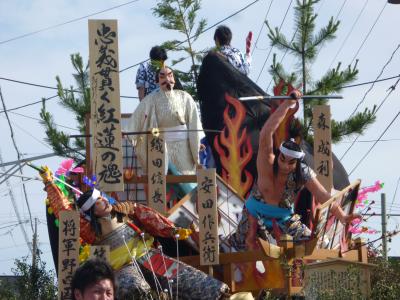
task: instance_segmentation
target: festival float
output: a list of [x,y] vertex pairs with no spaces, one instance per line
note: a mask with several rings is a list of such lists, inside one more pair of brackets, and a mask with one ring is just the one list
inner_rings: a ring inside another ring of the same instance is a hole
[[[168,129],[151,126],[138,131],[126,130],[133,116],[120,114],[118,67],[118,37],[115,20],[90,20],[89,25],[90,72],[92,104],[90,120],[87,124],[86,148],[86,160],[74,168],[74,161],[68,160],[54,173],[46,167],[31,166],[37,169],[42,177],[47,195],[46,206],[49,235],[58,276],[60,300],[71,296],[70,279],[75,269],[90,256],[108,260],[115,270],[118,285],[116,299],[218,299],[227,299],[240,292],[251,292],[255,297],[267,290],[274,294],[287,296],[304,295],[305,276],[303,267],[330,259],[368,265],[366,246],[360,238],[352,239],[352,235],[369,231],[357,223],[343,225],[331,212],[332,204],[338,204],[347,215],[365,204],[365,194],[380,189],[381,183],[360,193],[360,179],[350,184],[346,171],[331,151],[315,151],[321,148],[320,141],[330,146],[329,107],[322,107],[315,112],[315,120],[323,123],[315,133],[314,146],[297,139],[305,153],[304,161],[314,169],[327,190],[332,190],[332,198],[318,206],[306,188],[298,193],[295,203],[295,211],[300,217],[299,221],[312,231],[307,240],[296,240],[274,227],[274,241],[263,239],[256,235],[257,219],[249,219],[249,231],[244,241],[245,249],[239,249],[231,243],[240,223],[245,202],[257,177],[256,162],[260,129],[282,100],[269,96],[246,76],[238,72],[225,60],[212,51],[204,57],[199,76],[198,87],[202,127],[215,161],[215,168],[196,167],[192,174],[182,174],[170,161],[168,150]],[[287,116],[274,135],[275,148],[288,138],[294,118],[294,113]],[[289,97],[293,87],[281,81],[274,89],[274,95]],[[137,159],[136,151],[138,144],[145,149],[146,159]],[[103,200],[103,213],[96,207],[98,199]],[[155,116],[146,115],[142,118],[147,122]],[[321,161],[329,162],[323,167],[319,166]],[[186,128],[189,133],[199,129]]]

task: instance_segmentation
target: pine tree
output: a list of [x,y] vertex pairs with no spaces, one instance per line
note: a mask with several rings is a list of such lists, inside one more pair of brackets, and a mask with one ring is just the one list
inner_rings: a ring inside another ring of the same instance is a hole
[[[281,80],[294,86],[301,86],[304,95],[323,95],[340,92],[343,86],[352,82],[357,78],[358,71],[357,66],[357,61],[343,70],[341,68],[341,63],[339,62],[336,68],[330,70],[319,80],[313,81],[310,75],[312,64],[316,59],[320,50],[325,43],[334,39],[340,23],[340,21],[334,21],[332,16],[327,25],[315,33],[315,21],[318,15],[314,13],[314,7],[320,0],[297,0],[295,11],[295,23],[296,29],[292,39],[289,41],[286,36],[281,33],[277,27],[273,29],[266,20],[269,31],[268,36],[271,42],[271,46],[275,46],[279,49],[293,55],[297,60],[299,69],[291,73],[287,73],[284,69],[282,64],[276,60],[276,53],[273,57],[273,61],[270,72],[276,85]],[[371,124],[375,121],[375,106],[371,109],[366,109],[362,112],[358,113],[344,121],[339,121],[332,120],[332,142],[339,142],[345,137],[355,133],[361,133]],[[303,135],[306,140],[312,143],[312,106],[317,105],[327,104],[328,100],[324,99],[317,99],[313,100],[303,101]]]
[[185,42],[174,40],[165,42],[163,45],[166,49],[179,52],[184,52],[185,56],[173,61],[171,65],[175,65],[189,58],[191,61],[191,68],[186,72],[176,70],[176,75],[182,83],[184,89],[194,97],[196,96],[196,84],[201,61],[203,51],[194,51],[193,44],[198,38],[204,29],[207,23],[205,19],[201,19],[197,21],[197,14],[200,9],[201,0],[162,0],[157,2],[157,6],[153,8],[153,14],[162,19],[161,26],[166,29],[178,31],[184,36]]
[[[78,54],[71,54],[71,61],[76,72],[73,75],[77,85],[76,89],[71,86],[69,89],[65,89],[62,84],[59,76],[56,77],[58,90],[58,95],[61,105],[71,111],[74,115],[78,124],[78,129],[81,134],[85,134],[85,117],[90,111],[90,91],[88,71],[88,64],[84,67],[82,57]],[[86,157],[79,150],[85,149],[85,140],[81,138],[77,138],[71,141],[66,133],[58,130],[52,115],[46,110],[45,102],[43,101],[42,109],[40,113],[41,123],[45,127],[47,136],[46,140],[53,149],[59,156],[70,157],[76,160],[81,160]]]

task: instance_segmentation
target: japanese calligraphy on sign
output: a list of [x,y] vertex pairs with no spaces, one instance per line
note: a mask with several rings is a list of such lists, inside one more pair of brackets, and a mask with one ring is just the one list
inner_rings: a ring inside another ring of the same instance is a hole
[[73,299],[72,296],[71,282],[74,272],[79,266],[79,250],[80,244],[79,240],[80,224],[79,214],[75,211],[61,211],[59,217],[59,242],[58,265],[58,286],[59,284],[58,300],[64,300]]
[[94,171],[98,179],[99,189],[107,191],[123,191],[124,187],[123,180],[122,141],[121,130],[119,74],[118,47],[117,24],[117,20],[89,20],[89,52],[90,72],[91,94],[91,140]]
[[219,264],[219,246],[218,227],[217,200],[216,169],[199,169],[197,172],[197,182],[198,204],[199,222],[200,256],[200,265],[212,265]]
[[110,262],[110,246],[108,245],[93,245],[91,246],[90,247],[90,256],[89,256],[91,259],[94,258],[100,259],[105,261]]
[[162,134],[158,135],[160,136],[149,135],[147,139],[148,143],[148,205],[163,214],[166,214],[166,179],[165,175],[166,169],[165,162],[166,164],[165,140]]
[[317,174],[318,179],[328,192],[330,192],[333,186],[333,173],[331,145],[331,120],[330,107],[326,105],[320,105],[318,106],[314,106],[313,111],[314,144],[314,169]]

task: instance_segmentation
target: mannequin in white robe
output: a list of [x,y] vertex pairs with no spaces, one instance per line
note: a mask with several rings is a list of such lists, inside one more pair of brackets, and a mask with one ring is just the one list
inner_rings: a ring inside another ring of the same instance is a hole
[[[202,132],[201,124],[197,108],[195,102],[187,92],[179,90],[172,90],[175,82],[172,71],[168,68],[162,68],[159,73],[159,78],[160,90],[147,95],[140,103],[128,121],[127,131],[131,132],[136,131],[150,131],[154,128],[158,128],[165,131],[172,130],[182,130],[182,132],[165,133],[167,159],[175,166],[177,171],[185,175],[195,173],[196,165],[198,162],[198,154],[200,146],[200,139]],[[147,135],[129,135],[135,147],[137,156],[145,174],[147,173]],[[191,130],[200,130],[196,131],[185,132],[186,129]]]

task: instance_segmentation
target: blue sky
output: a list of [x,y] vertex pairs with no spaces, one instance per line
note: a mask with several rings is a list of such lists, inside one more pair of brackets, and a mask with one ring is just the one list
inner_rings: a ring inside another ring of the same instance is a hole
[[[87,18],[0,45],[0,77],[8,78],[51,86],[56,86],[55,76],[59,75],[66,86],[73,84],[70,54],[79,52],[86,61],[88,57],[88,45]],[[100,11],[124,3],[123,1],[82,1],[18,0],[0,2],[0,42],[8,39]],[[155,4],[156,0],[140,0],[134,3],[91,17],[99,19],[117,19],[119,28],[119,47],[120,67],[124,68],[146,59],[152,46],[171,39],[184,39],[180,34],[160,28],[158,19],[152,15],[151,9]],[[371,81],[375,79],[399,43],[397,31],[400,25],[400,6],[387,4],[381,16],[357,56],[360,73],[356,82]],[[371,185],[377,180],[384,181],[388,204],[392,202],[399,177],[397,170],[399,166],[398,151],[400,140],[379,142],[358,168],[350,176],[351,181],[361,177],[363,186]],[[352,0],[346,2],[339,17],[341,24],[337,33],[337,39],[325,45],[321,50],[318,58],[312,65],[312,77],[318,78],[325,73],[367,0]],[[37,120],[10,113],[10,118],[13,123],[15,138],[20,151],[27,157],[53,152],[44,142],[44,131]],[[344,67],[349,64],[365,38],[386,1],[382,0],[369,0],[361,16],[334,63],[341,61]],[[260,0],[248,9],[225,22],[234,31],[233,45],[244,50],[246,34],[250,29],[256,39],[271,0]],[[0,229],[1,244],[0,249],[0,274],[10,274],[14,259],[26,256],[29,252],[19,227],[11,227]],[[39,240],[44,260],[53,268],[45,222],[44,201],[46,196],[40,182],[27,182],[28,197],[32,214],[39,219]],[[12,108],[55,95],[55,91],[0,80],[0,84],[7,108]],[[400,110],[399,92],[397,88],[386,101],[378,113],[376,123],[370,127],[359,140],[376,140]],[[200,15],[208,20],[210,26],[253,1],[203,0]],[[337,120],[344,120],[349,116],[370,86],[343,89],[344,99],[331,101],[332,117]],[[270,48],[265,25],[253,55],[253,64],[250,77],[265,89],[269,85],[270,77],[266,69],[258,76]],[[9,128],[4,114],[0,114],[1,138],[0,150],[4,162],[15,161],[17,157],[11,141]],[[0,228],[17,222],[6,184],[1,184],[0,189],[2,207],[0,214]],[[315,6],[319,13],[317,28],[327,23],[330,16],[336,16],[344,1],[322,0]],[[396,80],[392,80],[376,84],[358,110],[380,103],[387,94],[387,90]],[[342,161],[347,171],[351,171],[358,161],[368,150],[372,143],[359,141],[349,152]],[[71,115],[54,100],[49,100],[46,108],[54,114],[56,123],[74,127],[74,121]],[[137,68],[132,68],[120,74],[121,95],[137,96],[134,80]],[[271,25],[279,26],[291,0],[274,0],[268,18]],[[10,181],[22,219],[27,220],[28,213],[19,179],[13,177]],[[385,69],[381,78],[399,75],[400,54],[396,53],[391,62]],[[202,35],[194,45],[197,50],[213,46],[213,29]],[[293,9],[291,8],[281,30],[290,38],[293,33]],[[14,111],[29,117],[39,118],[40,104]],[[382,139],[399,139],[399,120],[395,120]],[[122,112],[132,112],[137,104],[137,99],[121,99]],[[340,158],[353,138],[334,146],[334,152]],[[54,158],[35,162],[39,164],[46,164],[55,170],[63,159]],[[390,246],[390,255],[400,255],[399,240],[396,236]],[[289,71],[295,67],[295,59],[288,54],[283,63]],[[368,225],[380,231],[380,218],[371,218]],[[398,194],[391,213],[400,213],[400,204]],[[389,219],[388,229],[394,229],[398,222],[398,216]],[[29,176],[36,176],[34,171],[24,167],[23,173]],[[29,237],[33,233],[27,223],[25,227]],[[381,195],[375,194],[369,198],[379,201]],[[273,49],[280,59],[282,52]],[[373,209],[379,213],[380,204]],[[270,66],[273,55],[266,64]],[[72,134],[77,132],[65,129]]]

